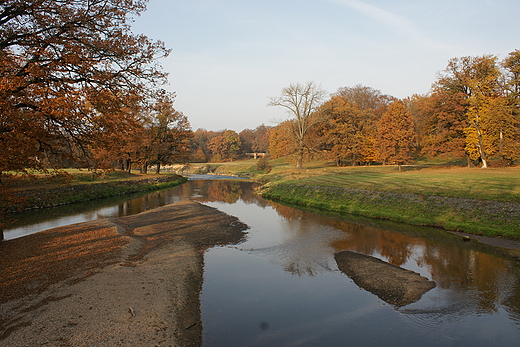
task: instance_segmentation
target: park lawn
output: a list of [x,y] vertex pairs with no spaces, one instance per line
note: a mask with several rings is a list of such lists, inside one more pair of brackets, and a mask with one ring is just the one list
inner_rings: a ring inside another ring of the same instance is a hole
[[120,171],[100,175],[86,171],[53,174],[21,175],[10,179],[1,192],[5,198],[0,200],[0,226],[4,225],[6,220],[10,220],[9,215],[26,210],[51,207],[80,202],[136,193],[170,188],[186,182],[186,178],[175,174],[145,175]]
[[116,170],[108,172],[97,171],[97,172],[84,169],[63,169],[54,171],[50,170],[47,172],[29,172],[29,174],[15,173],[6,173],[10,175],[5,179],[5,183],[8,188],[20,189],[41,188],[49,187],[64,184],[72,185],[83,184],[94,184],[106,182],[138,180],[156,177],[160,177],[160,175],[152,174],[141,174],[137,171],[128,172],[121,170]]
[[257,160],[251,159],[222,163],[202,164],[198,165],[215,165],[217,174],[239,175],[246,172],[251,173],[253,178],[261,183],[290,183],[305,185],[346,188],[388,192],[417,194],[425,196],[441,196],[520,203],[520,167],[494,168],[483,169],[454,166],[447,166],[411,165],[402,167],[403,172],[399,172],[397,167],[389,165],[346,167],[338,167],[329,161],[313,161],[305,163],[303,170],[295,170],[292,162],[286,158],[268,160],[272,170],[267,174],[263,174],[256,169]]
[[295,183],[301,185],[308,185],[330,187],[336,187],[398,193],[418,194],[425,196],[441,196],[520,203],[520,167],[479,169],[473,168],[419,168],[407,167],[404,172],[388,171],[388,167],[360,167],[358,168],[346,168],[342,171],[338,170],[331,174],[327,173],[287,181],[287,183]]

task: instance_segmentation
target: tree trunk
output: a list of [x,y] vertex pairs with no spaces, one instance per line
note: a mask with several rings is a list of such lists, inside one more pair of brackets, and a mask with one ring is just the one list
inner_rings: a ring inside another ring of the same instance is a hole
[[480,168],[487,168],[487,156],[485,152],[483,142],[482,135],[480,131],[480,128],[477,129],[478,133],[478,135],[479,145],[478,143],[480,157],[482,161],[482,167]]
[[156,170],[156,174],[160,174],[160,167],[161,165],[159,161],[157,164]]
[[482,167],[480,168],[487,168],[487,156],[485,152],[484,147],[482,133],[480,127],[479,120],[478,107],[477,105],[476,114],[476,120],[475,125],[478,137],[478,142],[479,140],[478,146],[479,152],[482,162]]
[[297,170],[301,170],[303,167],[303,154],[304,150],[303,147],[299,149],[297,153],[297,157],[296,168]]
[[503,134],[503,130],[501,127],[499,135],[499,152],[500,156],[502,156],[503,148],[503,141],[504,143]]

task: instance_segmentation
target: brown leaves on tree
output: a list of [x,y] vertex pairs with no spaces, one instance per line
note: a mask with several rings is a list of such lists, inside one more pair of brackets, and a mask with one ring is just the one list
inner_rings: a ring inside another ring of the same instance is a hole
[[378,122],[378,159],[385,163],[399,165],[409,163],[412,159],[412,155],[414,150],[415,132],[413,118],[402,101],[396,101],[391,104]]
[[98,146],[107,133],[120,138],[135,121],[136,113],[127,110],[138,110],[146,103],[154,86],[163,82],[166,77],[155,60],[169,53],[160,42],[153,42],[144,36],[132,34],[128,24],[130,19],[144,10],[145,1],[115,0],[83,1],[57,1],[39,0],[35,1],[5,0],[0,5],[0,151],[9,154],[0,160],[0,172],[33,168],[40,169],[51,165],[58,167],[76,161],[80,165],[92,164],[89,148]]

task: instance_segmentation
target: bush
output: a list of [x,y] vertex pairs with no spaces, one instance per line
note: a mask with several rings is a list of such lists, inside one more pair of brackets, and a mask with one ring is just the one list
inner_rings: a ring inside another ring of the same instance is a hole
[[272,168],[269,164],[267,158],[263,157],[262,157],[258,159],[257,164],[257,170],[266,173],[266,174],[270,172]]

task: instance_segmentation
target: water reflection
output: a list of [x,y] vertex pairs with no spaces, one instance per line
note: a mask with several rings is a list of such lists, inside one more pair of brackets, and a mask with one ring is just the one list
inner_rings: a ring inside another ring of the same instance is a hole
[[[511,321],[518,325],[520,314],[520,270],[519,263],[504,255],[494,248],[480,244],[468,244],[459,237],[431,228],[412,227],[390,223],[365,220],[365,224],[354,223],[343,218],[315,214],[270,202],[270,204],[284,220],[287,225],[286,232],[292,236],[280,245],[271,248],[279,251],[269,253],[275,258],[273,262],[282,264],[283,268],[293,274],[304,275],[313,275],[325,269],[331,269],[330,264],[324,265],[325,254],[345,251],[351,251],[377,257],[394,265],[399,266],[418,272],[434,281],[438,288],[435,299],[424,302],[420,309],[401,309],[401,313],[428,316],[434,320],[446,315],[451,320],[469,315],[496,314],[503,308],[511,315]],[[377,228],[369,224],[381,224]],[[401,227],[400,233],[394,229]]]
[[[207,346],[244,345],[344,345],[345,341],[357,341],[363,345],[443,346],[448,344],[471,345],[515,345],[520,337],[519,315],[520,293],[520,273],[518,263],[491,247],[473,242],[464,242],[461,238],[433,228],[422,228],[375,220],[317,213],[269,202],[267,208],[261,199],[253,200],[262,204],[263,212],[243,207],[241,199],[229,205],[222,198],[214,206],[226,212],[237,216],[251,227],[247,242],[232,250],[215,249],[207,253],[203,294],[204,340]],[[342,251],[351,251],[372,256],[394,265],[416,272],[436,283],[436,287],[425,293],[419,301],[387,311],[376,295],[365,296],[336,266],[333,255]],[[269,331],[257,328],[263,321],[268,323]],[[276,268],[291,276],[284,278]],[[356,320],[347,319],[355,312]]]
[[149,193],[142,193],[74,204],[48,209],[36,210],[18,214],[14,216],[17,221],[4,230],[4,236],[6,240],[17,238],[40,231],[72,224],[105,218],[120,217],[139,213],[151,209],[185,200],[192,199],[204,202],[219,201],[224,201],[228,203],[233,203],[240,199],[247,203],[256,203],[261,206],[265,206],[266,202],[258,198],[250,188],[252,184],[250,182],[217,180],[212,181],[204,180],[193,180],[186,184],[167,190]]
[[286,271],[293,275],[304,276],[315,276],[325,271],[334,271],[335,265],[330,261],[332,260],[330,256],[332,251],[331,244],[337,240],[345,237],[344,233],[330,228],[320,228],[318,233],[315,225],[305,220],[301,220],[296,223],[290,223],[287,230],[291,235],[288,239],[281,244],[269,247],[249,250],[253,253],[257,253],[265,255],[274,263],[278,264]]

